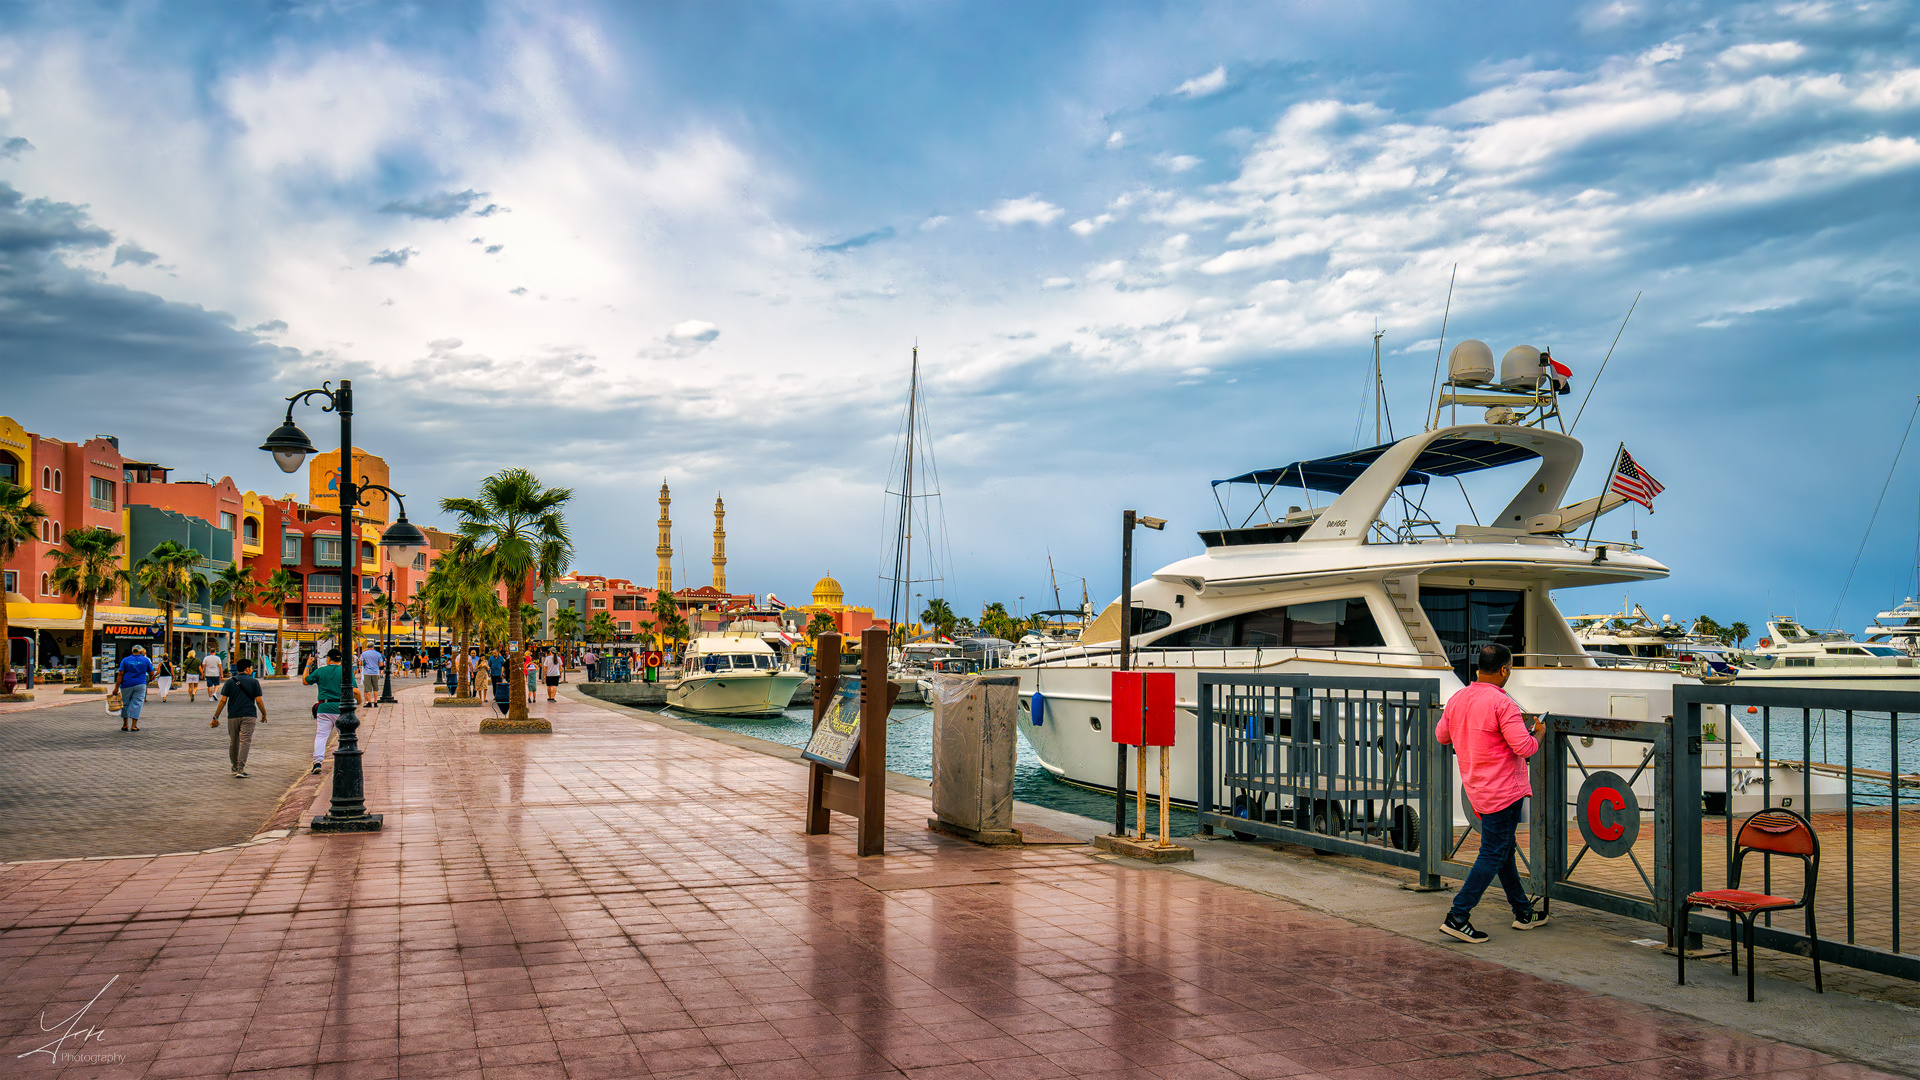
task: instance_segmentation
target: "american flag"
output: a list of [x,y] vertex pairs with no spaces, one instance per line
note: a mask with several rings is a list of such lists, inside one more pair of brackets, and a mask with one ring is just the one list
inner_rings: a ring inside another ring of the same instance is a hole
[[1642,505],[1652,512],[1652,499],[1665,489],[1655,478],[1638,465],[1627,451],[1622,446],[1614,471],[1614,476],[1609,486],[1610,490]]

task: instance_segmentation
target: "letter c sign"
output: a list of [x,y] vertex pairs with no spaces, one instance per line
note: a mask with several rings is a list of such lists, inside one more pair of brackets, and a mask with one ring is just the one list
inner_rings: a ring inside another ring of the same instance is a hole
[[1591,773],[1580,789],[1576,804],[1576,817],[1586,843],[1595,853],[1605,858],[1618,858],[1630,851],[1638,834],[1640,823],[1640,809],[1636,797],[1629,784],[1617,774],[1609,770]]

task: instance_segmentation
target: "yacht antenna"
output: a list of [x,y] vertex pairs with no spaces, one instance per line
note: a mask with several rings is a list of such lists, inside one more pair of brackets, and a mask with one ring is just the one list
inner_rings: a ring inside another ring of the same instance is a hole
[[1637,292],[1636,296],[1629,309],[1600,367],[1589,384],[1589,388],[1583,399],[1572,424],[1568,430],[1569,435],[1575,429],[1594,390],[1626,326],[1643,292]]
[[1386,414],[1387,433],[1391,438],[1392,428],[1390,409],[1386,403],[1380,343],[1385,331],[1379,330],[1377,320],[1373,336],[1373,357],[1375,392],[1375,438],[1374,445],[1381,445],[1381,435],[1382,412]]
[[1050,548],[1047,555],[1048,559],[1050,579],[1053,593],[1055,597],[1055,605],[1057,611],[1060,607],[1061,603],[1057,574],[1050,553]]
[[1920,416],[1920,396],[1916,396],[1916,403],[1889,469],[1887,478],[1882,488],[1867,526],[1829,620],[1830,625],[1838,625],[1839,613],[1876,519],[1913,427],[1916,416]]
[[1445,308],[1443,312],[1443,323],[1439,344],[1436,350],[1436,361],[1427,409],[1432,421],[1427,430],[1432,430],[1438,426],[1438,416],[1435,404],[1441,364],[1444,353],[1444,344],[1450,312],[1451,297],[1457,275],[1457,261],[1451,273]]

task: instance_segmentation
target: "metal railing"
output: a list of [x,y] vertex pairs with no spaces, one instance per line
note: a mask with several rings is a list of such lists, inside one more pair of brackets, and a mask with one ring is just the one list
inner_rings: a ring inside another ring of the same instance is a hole
[[[1753,687],[1737,685],[1679,687],[1674,690],[1675,720],[1701,736],[1706,787],[1703,806],[1680,836],[1695,845],[1696,875],[1711,875],[1708,887],[1722,887],[1732,863],[1731,837],[1750,812],[1781,805],[1809,817],[1822,848],[1815,907],[1822,961],[1920,980],[1920,921],[1903,902],[1902,878],[1920,864],[1920,692]],[[1750,858],[1741,887],[1754,891],[1797,895],[1802,883],[1797,859],[1776,866],[1764,854],[1757,871]],[[1798,913],[1776,925],[1770,916],[1755,929],[1757,945],[1806,956],[1811,950]],[[1694,912],[1687,932],[1728,937],[1727,921],[1708,913]],[[1742,724],[1752,744],[1736,739],[1730,721]],[[1709,847],[1702,865],[1703,827]]]
[[[1260,668],[1292,660],[1319,660],[1375,664],[1398,661],[1410,664],[1424,665],[1432,662],[1417,650],[1386,647],[1315,648],[1302,646],[1262,647],[1157,647],[1148,645],[1132,647],[1129,652],[1134,668],[1175,667],[1235,668]],[[1052,651],[1024,659],[1028,666],[1079,668],[1114,667],[1118,654],[1118,648],[1065,646],[1074,651],[1068,656]]]
[[1451,824],[1449,754],[1436,753],[1431,732],[1440,690],[1437,679],[1349,678],[1202,672],[1198,689],[1199,823],[1206,834],[1222,827],[1240,836],[1285,841],[1416,870],[1424,887],[1437,887]]

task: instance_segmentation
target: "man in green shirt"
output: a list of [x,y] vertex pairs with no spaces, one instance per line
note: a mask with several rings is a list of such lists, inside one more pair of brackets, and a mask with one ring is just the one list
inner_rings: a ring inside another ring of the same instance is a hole
[[304,677],[303,682],[318,687],[318,699],[315,708],[316,729],[312,773],[321,771],[329,738],[338,719],[342,701],[355,685],[354,675],[342,665],[342,651],[335,647],[328,652],[325,664],[319,665]]

